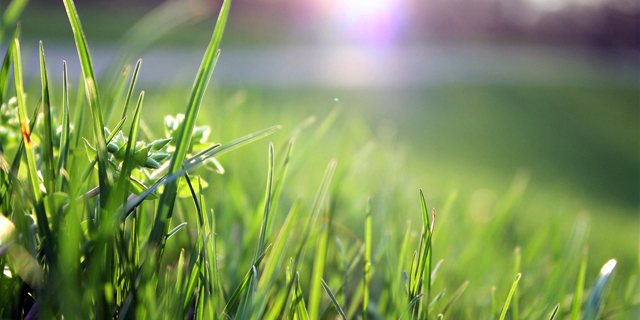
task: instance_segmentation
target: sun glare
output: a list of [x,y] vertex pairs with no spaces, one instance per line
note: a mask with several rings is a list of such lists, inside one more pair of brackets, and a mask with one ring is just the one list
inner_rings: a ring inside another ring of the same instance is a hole
[[332,22],[335,29],[339,36],[351,40],[355,40],[371,42],[387,42],[393,40],[401,29],[405,21],[406,7],[406,2],[397,0],[322,0],[321,3],[325,13]]

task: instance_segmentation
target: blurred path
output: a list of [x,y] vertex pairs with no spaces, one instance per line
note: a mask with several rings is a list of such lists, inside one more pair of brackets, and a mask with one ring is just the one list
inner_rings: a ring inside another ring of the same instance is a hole
[[[617,53],[590,51],[585,49],[513,45],[483,44],[422,44],[389,48],[346,46],[292,46],[269,48],[236,48],[224,49],[213,76],[213,83],[225,86],[251,86],[283,88],[307,87],[344,88],[417,88],[426,86],[455,83],[535,84],[548,85],[623,86],[638,85],[639,76],[640,52]],[[183,48],[161,47],[148,52],[142,56],[143,62],[139,80],[142,85],[191,85],[205,48]],[[78,60],[73,43],[45,43],[45,52],[51,76],[58,76],[63,59],[69,63],[70,76],[76,80],[80,72]],[[94,44],[90,47],[96,71],[101,74],[117,51],[114,45]],[[26,40],[24,44],[29,54],[25,61],[28,74],[33,76],[38,69],[37,41]]]

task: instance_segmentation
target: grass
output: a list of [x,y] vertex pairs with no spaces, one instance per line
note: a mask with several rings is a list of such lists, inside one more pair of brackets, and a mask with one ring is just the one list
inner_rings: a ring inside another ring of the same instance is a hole
[[[41,46],[41,90],[24,93],[19,32],[14,32],[0,72],[2,99],[0,196],[0,302],[0,318],[10,318],[127,319],[135,318],[240,319],[445,319],[558,319],[635,318],[640,311],[638,250],[618,259],[627,266],[616,268],[616,262],[590,258],[592,252],[614,251],[601,243],[585,247],[591,227],[587,218],[555,220],[529,214],[521,218],[529,175],[519,173],[509,187],[482,216],[469,217],[464,208],[481,206],[490,197],[486,193],[440,192],[437,197],[413,187],[422,180],[407,163],[414,153],[386,134],[375,134],[365,120],[337,104],[332,111],[317,118],[290,113],[277,115],[243,101],[241,92],[215,105],[204,95],[217,61],[230,1],[225,1],[187,102],[171,92],[139,93],[134,110],[128,107],[137,90],[135,78],[144,65],[137,62],[127,88],[131,68],[126,61],[116,70],[111,84],[94,76],[89,47],[72,0],[63,0],[84,71],[81,84],[68,84],[65,63],[45,61],[46,45]],[[62,65],[60,103],[53,96],[55,64]],[[209,105],[218,106],[216,111],[206,110],[204,122],[197,115]],[[108,121],[109,116],[121,113],[121,118]],[[598,277],[593,266],[603,266]]]

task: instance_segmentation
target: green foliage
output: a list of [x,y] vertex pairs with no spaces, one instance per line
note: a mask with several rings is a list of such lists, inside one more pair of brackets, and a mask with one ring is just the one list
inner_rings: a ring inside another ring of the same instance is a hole
[[[249,104],[209,112],[207,124],[195,125],[216,61],[231,1],[225,0],[197,76],[184,114],[169,117],[145,129],[143,104],[173,101],[171,94],[140,94],[129,122],[127,115],[141,64],[138,60],[121,105],[129,68],[125,68],[104,101],[100,98],[87,44],[73,0],[64,0],[84,74],[77,92],[70,91],[66,66],[63,62],[61,103],[52,100],[53,78],[47,72],[44,50],[40,45],[40,90],[25,93],[18,29],[11,40],[0,73],[0,169],[0,318],[23,319],[37,314],[46,319],[336,319],[536,319],[633,317],[639,310],[638,265],[614,278],[616,259],[607,263],[593,283],[585,243],[589,223],[579,219],[570,235],[552,221],[538,221],[535,229],[520,234],[516,227],[518,207],[528,178],[519,175],[494,210],[492,221],[478,223],[459,213],[468,205],[456,191],[440,197],[419,190],[419,197],[406,196],[417,178],[403,171],[402,149],[384,136],[374,135],[361,118],[336,107],[316,126],[314,116],[285,115],[279,118],[291,133],[278,136],[279,125],[245,134],[273,120],[269,110],[258,110]],[[93,138],[83,136],[84,99],[91,110]],[[119,122],[108,130],[105,121],[119,105],[123,106]],[[268,145],[236,149],[274,134]],[[14,0],[10,17],[14,18],[25,1]],[[4,86],[10,87],[9,67],[13,66],[13,90],[4,95]],[[435,209],[429,210],[426,203],[438,203],[438,225]],[[416,228],[406,221],[418,218],[423,222]],[[621,286],[630,288],[623,293],[613,289]],[[294,143],[303,149],[294,153]],[[170,114],[177,110],[157,109]],[[209,137],[225,143],[211,143]]]

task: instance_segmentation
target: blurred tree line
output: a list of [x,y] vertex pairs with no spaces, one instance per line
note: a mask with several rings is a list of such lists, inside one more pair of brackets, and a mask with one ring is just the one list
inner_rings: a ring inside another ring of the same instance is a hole
[[[613,49],[640,49],[640,2],[632,0],[594,0],[590,1],[558,0],[404,0],[407,24],[400,40],[411,41],[438,40],[461,40],[574,45]],[[268,15],[270,20],[276,15],[281,24],[303,24],[306,20],[295,15],[309,15],[318,0],[234,0],[234,15],[242,16],[244,12],[251,12],[250,16],[255,17],[256,10]],[[78,4],[117,7],[122,6],[152,7],[168,0],[80,0]],[[222,0],[181,0],[183,1],[216,6]],[[31,0],[35,4],[49,5],[61,2],[58,0]]]

